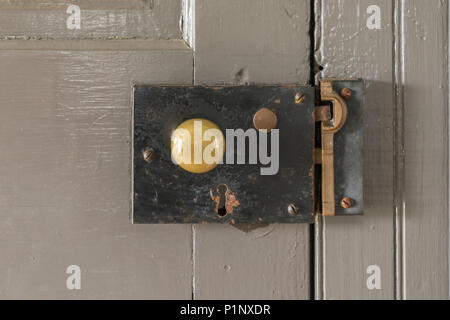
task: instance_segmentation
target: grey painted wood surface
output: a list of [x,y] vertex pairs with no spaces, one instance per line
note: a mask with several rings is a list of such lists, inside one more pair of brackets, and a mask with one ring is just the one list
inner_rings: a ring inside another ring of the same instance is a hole
[[[447,178],[448,174],[447,103],[447,40],[448,3],[444,1],[339,1],[324,0],[316,2],[320,28],[318,60],[324,67],[323,76],[362,77],[367,81],[367,105],[370,115],[367,122],[366,160],[366,216],[355,219],[327,218],[322,225],[322,233],[317,235],[323,242],[322,254],[317,260],[323,264],[322,280],[320,290],[324,299],[392,299],[415,299],[448,299],[448,243]],[[366,286],[366,269],[370,264],[381,267],[382,289],[369,291]],[[366,26],[368,5],[378,5],[381,10],[382,21],[380,30],[369,30]]]
[[[323,238],[323,254],[320,258],[323,265],[323,286],[317,289],[322,292],[322,299],[394,299],[394,232],[393,227],[394,215],[393,204],[394,174],[393,170],[394,106],[393,68],[392,63],[393,56],[392,11],[392,0],[374,1],[346,0],[341,1],[324,0],[316,4],[316,11],[319,16],[317,27],[319,34],[315,37],[320,40],[317,56],[318,63],[324,67],[322,76],[327,77],[362,78],[366,81],[366,107],[370,115],[367,119],[365,147],[365,215],[360,217],[337,217],[323,219],[323,234],[316,235]],[[373,4],[378,4],[382,10],[383,26],[381,30],[368,30],[366,26],[366,8]],[[372,265],[380,266],[382,273],[382,290],[368,290],[366,283],[367,276],[366,269]]]
[[[195,6],[195,84],[295,83],[306,84],[309,76],[309,1],[269,0],[260,1],[248,0],[197,0]],[[194,298],[199,299],[308,299],[310,295],[309,265],[310,261],[309,236],[309,225],[275,225],[245,233],[229,226],[197,225],[194,230],[195,251],[194,255],[195,273]]]
[[[1,1],[0,6],[0,39],[14,38],[19,39],[72,39],[141,38],[166,39],[181,38],[182,34],[179,25],[181,10],[181,0],[74,0],[69,2],[62,0],[15,0],[13,1]],[[70,5],[78,5],[81,11],[81,18],[80,29],[67,29],[67,20],[72,16],[67,11]]]
[[448,299],[448,291],[448,142],[448,69],[447,65],[448,53],[448,1],[426,1],[413,0],[401,2],[402,21],[404,33],[402,46],[404,57],[401,63],[403,75],[402,80],[404,116],[403,120],[404,140],[404,169],[405,167],[403,197],[405,205],[403,224],[404,235],[403,252],[403,294],[405,299]]
[[[120,42],[108,51],[82,51],[83,42],[78,43],[80,51],[65,51],[58,42],[51,50],[52,42],[40,41],[45,50],[0,50],[0,96],[2,115],[0,119],[0,177],[0,249],[2,262],[0,266],[0,298],[69,298],[73,299],[84,298],[190,299],[192,294],[192,239],[190,226],[132,226],[129,220],[131,180],[130,172],[131,92],[131,82],[192,84],[192,51],[185,46],[183,51],[177,44],[172,51],[166,42],[154,43],[145,51],[133,51],[133,45]],[[66,289],[66,267],[78,264],[81,268],[81,291]],[[27,47],[26,40],[16,45]],[[102,43],[98,43],[98,49],[102,49]]]
[[301,84],[307,83],[309,75],[309,50],[310,46],[309,33],[310,5],[309,0],[299,0],[295,1],[285,0],[243,0],[213,1],[196,0],[195,7],[195,78],[196,84],[292,83]]
[[195,250],[194,254],[195,270],[195,284],[194,291],[196,299],[309,299],[310,286],[309,259],[309,225],[274,225],[258,229],[245,233],[231,226],[211,225],[197,225],[195,229],[194,238]]

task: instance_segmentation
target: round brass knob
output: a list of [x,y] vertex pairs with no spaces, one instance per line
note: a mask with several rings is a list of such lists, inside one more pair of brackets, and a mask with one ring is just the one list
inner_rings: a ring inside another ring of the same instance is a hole
[[223,134],[219,127],[214,123],[205,119],[191,119],[181,123],[172,134],[171,141],[171,148],[172,160],[182,168],[189,172],[199,174],[211,171],[216,168],[218,164],[222,162],[225,150],[225,139]]
[[267,130],[267,132],[271,132],[273,130],[277,127],[278,120],[276,114],[272,111],[266,108],[261,109],[255,113],[253,121],[254,125],[257,130]]

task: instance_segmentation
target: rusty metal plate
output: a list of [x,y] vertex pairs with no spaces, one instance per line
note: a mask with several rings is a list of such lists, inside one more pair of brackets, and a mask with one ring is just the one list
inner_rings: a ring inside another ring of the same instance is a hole
[[[315,101],[315,88],[295,86],[287,87],[259,86],[210,88],[206,87],[154,86],[136,86],[134,90],[133,133],[133,208],[132,213],[133,223],[140,224],[193,223],[312,223],[314,215],[313,178],[313,149],[315,126],[313,116]],[[204,118],[216,123],[225,134],[227,129],[253,129],[253,118],[255,113],[264,107],[274,111],[278,117],[279,141],[279,172],[275,175],[261,175],[262,164],[224,164],[205,174],[193,174],[185,171],[171,161],[171,134],[183,121],[194,118]],[[225,199],[227,204],[226,215],[221,213],[221,199]],[[151,155],[145,153],[149,148],[153,151]]]

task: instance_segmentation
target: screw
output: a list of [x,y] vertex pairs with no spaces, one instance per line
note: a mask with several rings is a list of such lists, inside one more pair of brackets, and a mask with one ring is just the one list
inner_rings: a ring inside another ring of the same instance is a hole
[[288,213],[292,216],[296,215],[298,213],[298,209],[297,206],[293,205],[295,204],[290,204],[288,207]]
[[304,102],[306,98],[306,95],[304,93],[300,93],[300,92],[296,94],[295,98],[295,102],[296,104],[300,104]]
[[341,96],[345,99],[347,100],[351,98],[352,96],[352,90],[348,88],[345,88],[341,90]]
[[146,163],[151,163],[154,159],[154,150],[150,148],[147,149],[142,152],[143,157],[144,161],[148,162]]
[[348,197],[346,197],[342,199],[341,204],[342,208],[347,209],[348,209],[352,208],[354,204],[352,199]]

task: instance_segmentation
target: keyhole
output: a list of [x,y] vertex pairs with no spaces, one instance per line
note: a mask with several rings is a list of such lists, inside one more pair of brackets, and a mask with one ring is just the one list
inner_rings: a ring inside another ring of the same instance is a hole
[[228,191],[228,187],[226,185],[222,184],[217,187],[217,191],[219,195],[218,211],[218,215],[221,217],[225,217],[228,213],[227,214],[226,203],[226,195]]

